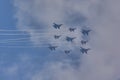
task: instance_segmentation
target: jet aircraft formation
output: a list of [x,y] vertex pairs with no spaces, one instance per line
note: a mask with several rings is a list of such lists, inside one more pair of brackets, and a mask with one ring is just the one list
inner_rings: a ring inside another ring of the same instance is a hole
[[[84,48],[83,46],[87,44],[88,42],[88,40],[83,39],[79,42],[81,43],[80,51],[82,54],[86,53],[87,54],[90,49],[91,48]],[[91,30],[89,29],[81,29],[81,31],[82,35],[88,37]],[[71,43],[77,38],[75,37],[66,36],[65,39],[67,42],[71,42]],[[64,24],[59,24],[53,23],[54,30],[55,29],[61,29],[61,26]],[[55,51],[57,47],[58,48],[60,46],[49,45],[49,47],[48,47],[51,51]],[[58,39],[62,37],[62,35],[56,35],[58,34],[54,35],[54,39]],[[67,54],[71,53],[73,51],[69,49],[68,50],[64,50],[64,53]],[[71,32],[75,32],[76,29],[77,31],[77,28],[69,28],[68,30]]]

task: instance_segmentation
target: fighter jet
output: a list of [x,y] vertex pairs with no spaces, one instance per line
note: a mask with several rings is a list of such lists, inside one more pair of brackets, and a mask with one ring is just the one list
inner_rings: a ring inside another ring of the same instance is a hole
[[60,35],[54,35],[55,40],[56,39],[58,39],[62,36]]
[[66,55],[67,54],[68,54],[72,51],[70,50],[66,50],[64,51]]
[[60,27],[64,24],[59,24],[53,23],[53,27],[56,29],[60,29]]
[[92,30],[88,30],[82,29],[82,31],[81,31],[83,35],[87,35],[88,36],[90,31]]
[[70,33],[71,32],[73,32],[77,29],[75,28],[69,28]]
[[89,41],[85,40],[81,40],[81,44],[83,45],[87,43]]
[[53,46],[51,44],[48,48],[52,51],[57,49],[56,48],[59,46]]
[[80,48],[81,53],[84,53],[82,54],[86,53],[87,55],[88,50],[91,50],[88,48],[86,49],[81,47]]
[[66,41],[70,42],[74,42],[72,41],[77,37],[68,37],[67,35],[66,40]]

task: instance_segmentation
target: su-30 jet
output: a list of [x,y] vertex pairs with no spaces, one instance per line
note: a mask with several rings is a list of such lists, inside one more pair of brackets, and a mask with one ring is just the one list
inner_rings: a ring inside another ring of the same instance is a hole
[[54,35],[55,40],[56,39],[58,39],[62,36],[60,35]]
[[88,36],[90,31],[92,30],[81,29],[83,30],[81,31],[83,35],[87,35]]
[[87,55],[87,52],[91,49],[87,48],[87,49],[80,47],[81,54],[82,52],[83,54],[86,53]]
[[60,29],[60,27],[64,24],[59,24],[53,23],[53,27],[56,29]]
[[85,40],[81,40],[81,44],[83,45],[87,43],[89,41]]
[[53,46],[51,44],[48,48],[52,51],[57,49],[56,48],[59,46]]
[[71,32],[73,32],[77,29],[75,28],[69,28],[70,33]]
[[77,37],[68,37],[67,35],[66,40],[66,41],[70,42],[74,42],[72,41]]

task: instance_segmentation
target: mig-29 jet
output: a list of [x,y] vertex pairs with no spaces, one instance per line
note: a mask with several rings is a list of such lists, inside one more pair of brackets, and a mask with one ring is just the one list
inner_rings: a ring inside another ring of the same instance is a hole
[[90,31],[92,30],[81,29],[83,30],[81,31],[83,35],[87,35],[88,36]]
[[56,29],[60,29],[60,27],[64,24],[59,24],[53,23],[53,27]]
[[56,48],[59,46],[55,46],[49,45],[49,47],[48,47],[51,51],[56,50]]
[[71,32],[73,32],[77,29],[75,28],[69,28],[70,33]]
[[81,44],[83,45],[87,43],[89,41],[85,40],[81,40]]
[[58,39],[62,36],[60,35],[54,35],[55,40],[56,39]]
[[88,48],[86,49],[81,47],[80,48],[81,53],[84,53],[82,54],[86,53],[87,55],[88,50],[91,50]]
[[68,54],[72,51],[70,50],[66,50],[64,51],[66,55],[67,54]]
[[67,35],[66,40],[66,41],[70,42],[74,42],[72,41],[77,37],[68,37]]

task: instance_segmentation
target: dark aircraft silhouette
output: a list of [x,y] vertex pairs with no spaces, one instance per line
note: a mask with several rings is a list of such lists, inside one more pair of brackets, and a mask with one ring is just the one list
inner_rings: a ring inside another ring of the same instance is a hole
[[75,28],[69,28],[70,33],[71,32],[73,32],[77,29]]
[[58,39],[62,36],[60,35],[54,35],[55,40],[56,39]]
[[87,43],[89,41],[84,40],[81,40],[81,44],[83,45]]
[[64,51],[66,55],[67,54],[68,54],[72,51],[70,50],[66,50]]
[[60,27],[64,24],[59,24],[53,23],[53,27],[56,29],[60,29]]
[[82,29],[82,31],[81,31],[83,35],[87,35],[88,36],[90,31],[92,30],[88,30]]
[[68,37],[67,35],[66,40],[66,41],[71,42],[77,37]]
[[59,46],[51,46],[51,44],[48,48],[52,51],[57,49],[56,48]]
[[81,53],[84,53],[82,54],[86,53],[87,55],[88,50],[91,50],[88,48],[86,49],[81,47],[80,48]]

